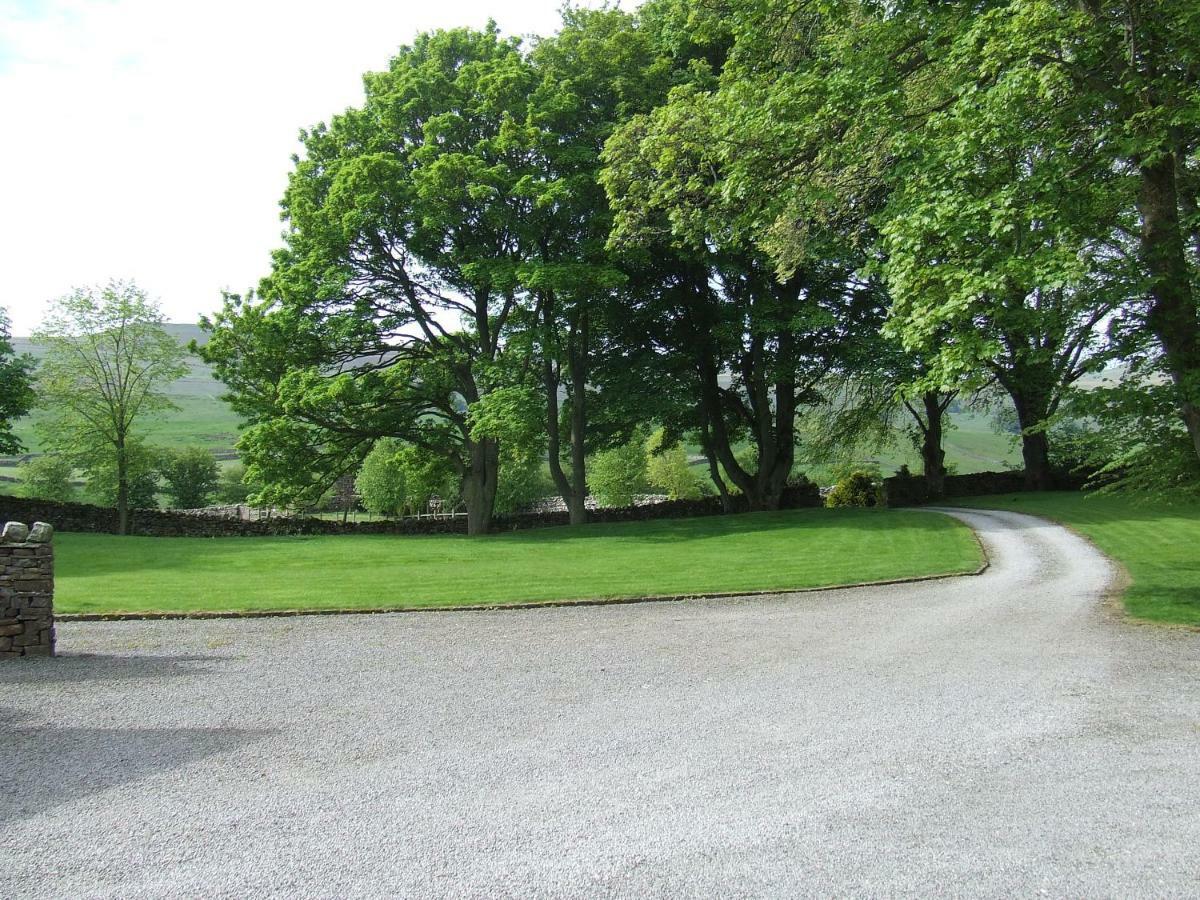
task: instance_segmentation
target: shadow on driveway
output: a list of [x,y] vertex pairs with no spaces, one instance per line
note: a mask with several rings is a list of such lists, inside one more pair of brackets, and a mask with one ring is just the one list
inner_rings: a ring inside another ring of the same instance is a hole
[[0,826],[129,782],[137,781],[242,746],[274,732],[268,729],[216,728],[152,728],[148,729],[69,727],[19,724],[29,715],[9,708],[0,708],[0,757],[4,760],[5,790],[0,791]]
[[0,669],[0,685],[12,685],[117,680],[154,679],[214,674],[214,664],[220,664],[226,657],[214,654],[200,655],[117,655],[82,653],[63,653],[53,658],[32,657],[8,661]]

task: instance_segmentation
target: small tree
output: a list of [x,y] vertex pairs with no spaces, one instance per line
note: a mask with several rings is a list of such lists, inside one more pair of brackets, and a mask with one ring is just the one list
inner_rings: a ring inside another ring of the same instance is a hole
[[245,465],[239,462],[220,471],[216,492],[216,498],[222,504],[239,505],[247,503],[249,496],[257,490],[256,486],[247,482]]
[[397,455],[403,444],[395,438],[385,438],[376,441],[363,463],[355,480],[355,486],[364,507],[374,515],[395,516],[403,509],[406,499],[405,469]]
[[647,442],[648,458],[646,472],[649,485],[667,494],[670,499],[699,499],[702,495],[699,481],[693,469],[689,464],[686,452],[679,442],[664,448],[665,432],[660,428]]
[[32,385],[33,359],[27,355],[16,355],[10,340],[9,321],[6,311],[0,307],[0,453],[14,453],[24,449],[12,430],[13,422],[28,413],[34,401]]
[[71,461],[57,454],[43,454],[26,460],[19,468],[25,496],[39,499],[57,501],[68,501],[73,499],[75,491],[71,481],[73,469]]
[[588,484],[601,506],[614,507],[632,506],[637,495],[646,489],[647,458],[644,435],[636,435],[627,443],[596,454],[590,464],[588,471]]
[[190,447],[184,449],[164,452],[160,467],[160,473],[165,483],[165,490],[173,507],[181,509],[193,509],[205,506],[211,501],[220,481],[218,464],[212,453],[201,447]]
[[[139,439],[131,439],[126,443],[123,455],[125,475],[127,509],[151,509],[158,507],[159,474],[163,452],[158,448],[146,444]],[[99,505],[119,508],[119,494],[120,484],[117,470],[118,460],[114,453],[99,453],[82,460],[81,467],[84,473],[88,496]]]
[[[89,484],[98,496],[110,497],[118,510],[118,533],[128,534],[130,507],[138,505],[131,495],[131,449],[136,443],[136,427],[148,413],[173,408],[162,389],[187,373],[184,350],[162,327],[164,320],[157,304],[132,282],[112,281],[102,288],[82,287],[56,301],[33,339],[47,349],[38,380],[38,405],[48,413],[42,425],[46,445],[76,460],[90,473]],[[100,478],[111,478],[111,485],[98,482]]]

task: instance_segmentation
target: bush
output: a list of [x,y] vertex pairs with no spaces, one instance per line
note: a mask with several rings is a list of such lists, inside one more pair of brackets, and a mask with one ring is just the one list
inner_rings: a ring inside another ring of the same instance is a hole
[[551,479],[546,465],[539,455],[533,454],[510,456],[502,451],[494,510],[497,515],[507,515],[526,510],[536,502],[556,494],[556,489]]
[[75,490],[71,482],[73,467],[69,459],[53,453],[27,459],[19,468],[24,488],[24,493],[26,497],[65,502],[73,499]]
[[194,509],[204,507],[210,503],[220,482],[219,466],[212,452],[200,447],[192,447],[184,449],[164,452],[160,465],[160,473],[165,483],[164,489],[171,502],[172,507],[180,509]]
[[216,489],[216,498],[219,503],[230,505],[239,505],[246,504],[250,495],[257,490],[257,486],[246,482],[247,471],[244,464],[239,462],[224,469],[220,472]]
[[644,436],[635,434],[632,440],[623,445],[595,454],[589,464],[587,478],[590,491],[602,507],[625,507],[633,504],[637,495],[646,491],[647,456]]
[[688,462],[686,451],[680,443],[664,448],[665,431],[660,428],[647,442],[646,447],[648,454],[646,469],[646,476],[649,486],[663,492],[672,500],[692,500],[699,499],[703,496],[699,481],[692,466]]
[[460,481],[448,459],[437,457],[413,445],[391,438],[383,438],[376,442],[363,464],[355,481],[355,487],[365,508],[376,515],[393,516],[424,511],[431,497],[440,496],[445,512],[457,507],[460,491]]
[[403,444],[392,437],[376,441],[363,463],[355,480],[355,486],[364,508],[375,515],[392,516],[399,514],[405,503],[406,496],[405,472],[398,455]]
[[872,507],[879,504],[879,486],[870,472],[859,470],[855,470],[843,476],[826,497],[825,505],[830,508],[847,507]]
[[[128,504],[131,509],[150,509],[158,507],[156,496],[159,486],[159,472],[161,452],[158,448],[138,442],[128,444],[126,451],[126,464],[128,491]],[[116,507],[118,490],[117,466],[115,456],[110,448],[103,448],[83,461],[88,493],[100,506]]]

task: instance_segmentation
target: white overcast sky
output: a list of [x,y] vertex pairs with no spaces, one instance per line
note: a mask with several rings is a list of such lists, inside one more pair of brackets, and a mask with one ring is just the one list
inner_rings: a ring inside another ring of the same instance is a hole
[[318,3],[289,0],[0,0],[0,165],[4,186],[0,199],[0,305],[9,309],[15,335],[24,335],[37,325],[48,302],[75,286],[131,277],[160,301],[170,321],[190,322],[219,306],[221,289],[245,291],[265,273],[282,229],[278,207],[300,130],[362,101],[362,73],[383,68],[396,48],[422,30],[463,25],[482,27],[491,16],[507,34],[551,33],[557,26],[561,0],[344,0]]

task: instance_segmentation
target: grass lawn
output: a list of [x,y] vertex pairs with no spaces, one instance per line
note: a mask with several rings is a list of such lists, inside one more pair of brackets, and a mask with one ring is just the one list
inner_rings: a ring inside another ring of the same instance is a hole
[[786,589],[971,571],[980,564],[980,551],[969,529],[941,515],[918,510],[815,510],[544,529],[477,538],[461,536],[339,536],[217,539],[128,537],[64,533],[56,536],[56,610],[61,613],[411,607]]
[[954,500],[954,505],[1002,508],[1043,516],[1069,525],[1126,567],[1133,581],[1123,598],[1129,614],[1140,619],[1200,626],[1200,504],[1170,504],[1143,500],[1069,493],[1007,495]]

